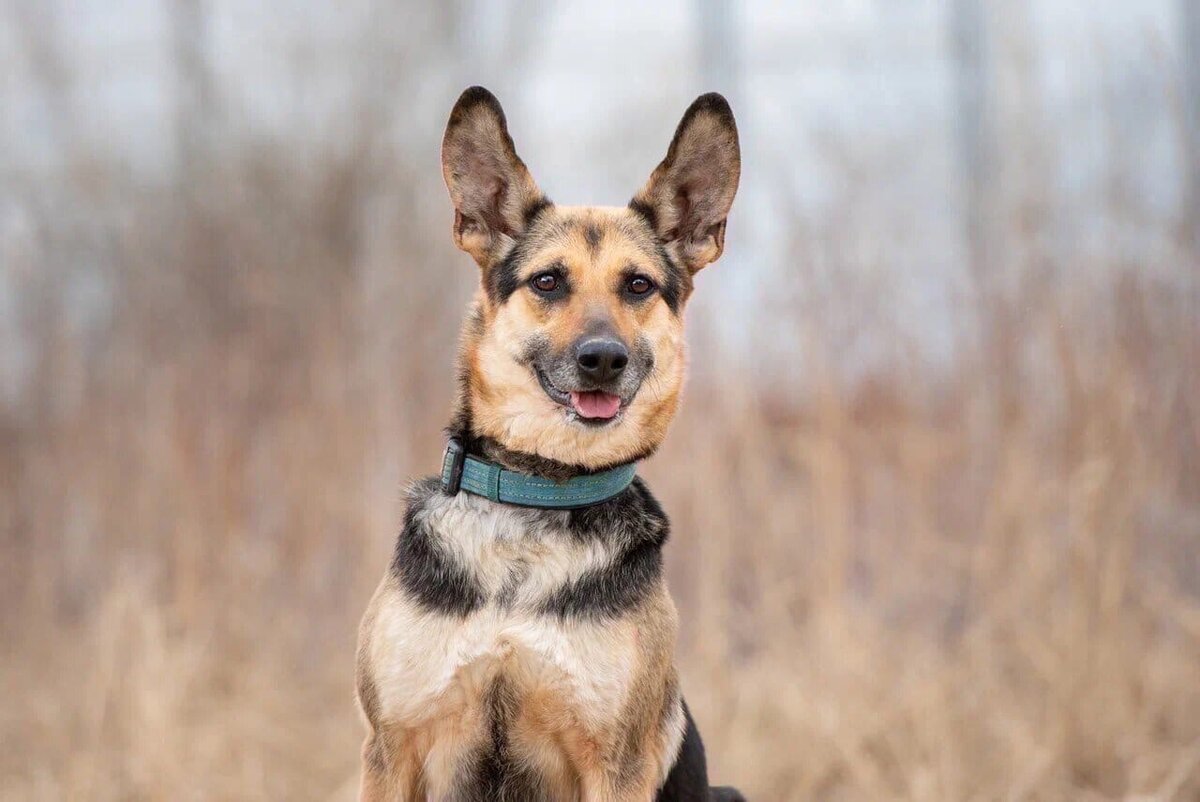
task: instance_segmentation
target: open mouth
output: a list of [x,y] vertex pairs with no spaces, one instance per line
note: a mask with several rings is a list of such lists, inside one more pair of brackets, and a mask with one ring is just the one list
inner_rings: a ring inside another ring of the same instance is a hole
[[577,418],[585,423],[600,424],[616,419],[623,405],[620,396],[600,390],[580,391],[565,391],[555,387],[541,369],[535,367],[535,372],[543,390],[553,401],[572,410]]

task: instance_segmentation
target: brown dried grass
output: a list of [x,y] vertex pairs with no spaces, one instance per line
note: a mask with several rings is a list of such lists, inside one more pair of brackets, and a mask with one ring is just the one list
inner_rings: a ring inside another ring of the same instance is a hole
[[[738,784],[755,800],[1200,800],[1200,337],[1194,300],[1144,279],[1123,279],[1068,306],[1058,295],[1012,310],[1020,325],[946,367],[908,365],[851,386],[829,370],[795,388],[757,386],[730,370],[718,385],[696,380],[666,447],[644,470],[675,522],[668,568],[684,626],[679,651],[686,693],[707,740],[714,778]],[[4,705],[0,705],[0,798],[11,800],[256,799],[353,799],[360,734],[351,688],[355,624],[389,555],[401,480],[434,469],[450,393],[453,334],[471,276],[441,251],[415,251],[427,232],[401,232],[383,253],[361,253],[347,205],[361,191],[362,171],[332,169],[300,192],[280,193],[288,176],[257,167],[219,203],[142,197],[83,250],[108,248],[114,315],[98,334],[79,336],[60,302],[68,245],[38,246],[24,263],[25,330],[38,347],[33,383],[0,421]]]

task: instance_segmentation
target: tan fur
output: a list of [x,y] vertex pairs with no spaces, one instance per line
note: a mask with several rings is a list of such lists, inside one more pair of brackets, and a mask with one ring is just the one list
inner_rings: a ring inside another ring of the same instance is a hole
[[[620,542],[572,537],[567,512],[528,514],[463,492],[424,498],[418,523],[453,564],[466,567],[487,603],[462,616],[423,607],[390,572],[378,587],[359,630],[357,699],[367,725],[360,799],[367,802],[452,799],[480,756],[493,746],[492,721],[504,724],[504,758],[534,772],[552,798],[588,802],[650,802],[669,774],[684,736],[685,716],[672,658],[678,620],[663,579],[651,578],[619,616],[557,616],[545,600],[621,559]],[[661,442],[678,405],[686,361],[681,309],[692,291],[691,274],[719,257],[740,167],[733,117],[719,95],[701,96],[684,116],[666,156],[629,207],[560,207],[549,204],[513,146],[499,102],[477,86],[464,92],[450,116],[442,147],[443,173],[455,208],[454,241],[480,265],[482,281],[461,338],[459,419],[469,422],[471,436],[483,436],[514,452],[587,469],[620,464],[648,454]],[[597,326],[617,336],[651,368],[615,418],[601,426],[585,425],[546,394],[525,352],[530,343],[559,354]],[[569,276],[570,293],[550,304],[527,285],[534,275],[552,268]],[[636,301],[622,291],[633,272],[672,289],[673,307],[660,292]],[[498,293],[500,277],[517,291]]]
[[455,540],[460,558],[471,558],[486,592],[496,594],[510,577],[508,567],[517,560],[531,567],[506,609],[489,607],[465,621],[425,610],[402,593],[390,575],[381,582],[363,620],[359,641],[359,701],[370,730],[364,746],[363,800],[448,799],[457,775],[487,739],[485,699],[495,679],[503,678],[520,704],[509,731],[511,747],[555,789],[556,798],[604,801],[647,800],[663,780],[682,736],[682,720],[678,718],[672,654],[678,620],[664,583],[631,614],[618,621],[565,621],[530,613],[545,593],[612,559],[604,545],[560,538],[532,539],[522,536],[520,516],[479,498],[462,494],[445,500],[430,521],[440,532],[472,519],[474,537]]
[[[653,257],[652,243],[637,235],[638,223],[628,208],[553,208],[552,235],[534,243],[522,279],[527,279],[549,264],[562,263],[570,271],[575,289],[568,302],[549,310],[521,291],[496,308],[482,291],[476,300],[483,324],[465,332],[463,350],[465,365],[470,375],[468,401],[477,430],[513,449],[588,468],[619,463],[660,444],[675,413],[685,371],[685,345],[682,320],[657,299],[636,307],[621,302],[617,287],[625,270],[632,266],[658,281],[666,281]],[[546,396],[532,372],[518,361],[522,344],[530,335],[545,334],[555,346],[565,347],[593,320],[608,320],[628,343],[640,336],[648,339],[655,356],[655,366],[618,426],[595,430],[565,423],[564,411]],[[589,248],[585,232],[590,225],[602,232],[599,248]]]

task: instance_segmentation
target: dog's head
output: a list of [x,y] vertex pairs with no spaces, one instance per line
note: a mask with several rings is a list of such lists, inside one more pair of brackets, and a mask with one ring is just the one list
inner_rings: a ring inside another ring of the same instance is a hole
[[481,268],[481,290],[464,332],[461,357],[462,393],[460,404],[474,434],[492,438],[506,448],[593,470],[646,456],[658,446],[675,411],[684,373],[683,311],[696,272],[722,255],[727,216],[739,181],[740,155],[734,117],[725,99],[715,93],[699,97],[684,114],[665,157],[626,207],[560,207],[548,201],[515,151],[499,101],[484,88],[465,90],[451,113],[442,147],[443,172],[455,209],[453,233],[456,244],[471,255]]

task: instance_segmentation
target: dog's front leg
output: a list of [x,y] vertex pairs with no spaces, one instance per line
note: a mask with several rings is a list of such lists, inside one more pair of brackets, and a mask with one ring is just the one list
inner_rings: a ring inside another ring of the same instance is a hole
[[635,767],[627,764],[619,768],[610,766],[594,771],[581,773],[581,802],[655,802],[658,790],[657,770],[648,763],[643,767]]
[[362,769],[359,802],[425,802],[420,763],[410,754],[396,748],[395,738],[379,732],[373,731],[364,742],[362,750]]
[[582,797],[583,802],[655,802],[657,791],[652,785],[640,785],[617,788],[610,787],[593,793],[585,791]]
[[391,792],[386,763],[381,752],[381,746],[373,733],[366,738],[362,748],[362,766],[359,797],[359,802],[388,802],[396,798]]

